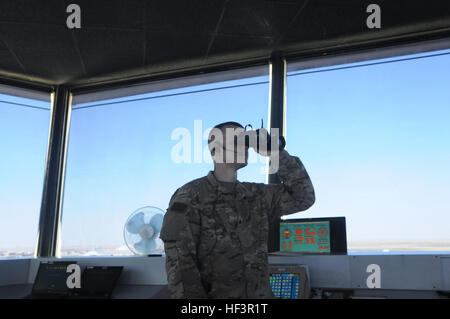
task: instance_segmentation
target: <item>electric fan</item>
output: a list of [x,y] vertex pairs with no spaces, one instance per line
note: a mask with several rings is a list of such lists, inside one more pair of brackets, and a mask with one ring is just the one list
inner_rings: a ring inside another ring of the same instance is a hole
[[132,213],[125,223],[124,232],[124,239],[127,246],[134,254],[141,255],[147,255],[162,254],[164,251],[162,240],[159,239],[159,235],[162,227],[164,211],[156,207],[146,206],[139,209]]

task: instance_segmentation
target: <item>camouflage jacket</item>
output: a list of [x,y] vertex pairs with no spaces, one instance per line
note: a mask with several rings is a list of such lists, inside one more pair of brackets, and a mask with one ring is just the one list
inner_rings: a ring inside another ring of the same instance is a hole
[[160,237],[164,242],[166,257],[166,270],[169,290],[173,298],[273,298],[269,282],[267,248],[269,219],[283,215],[291,214],[308,209],[314,202],[315,198],[313,186],[305,169],[298,157],[291,156],[284,150],[280,152],[278,174],[282,184],[270,184],[239,182],[229,183],[218,182],[211,170],[207,176],[191,181],[177,190],[172,197],[164,220]]

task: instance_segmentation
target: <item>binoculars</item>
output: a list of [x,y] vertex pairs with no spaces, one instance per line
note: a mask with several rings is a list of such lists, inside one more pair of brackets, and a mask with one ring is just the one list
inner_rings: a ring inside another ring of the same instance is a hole
[[[261,128],[254,130],[250,124],[246,125],[243,129],[243,131],[238,134],[234,134],[234,142],[231,135],[228,142],[224,146],[223,142],[223,133],[215,134],[210,135],[208,143],[218,143],[219,146],[225,150],[230,150],[238,153],[239,147],[243,147],[247,148],[252,147],[259,153],[261,151],[269,153],[272,149],[272,147],[276,147],[280,150],[284,149],[286,143],[284,137],[279,134],[279,129],[275,128],[271,129],[272,137],[268,130],[263,128],[263,122]],[[246,130],[249,126],[252,130]],[[242,127],[238,122],[236,124]],[[214,146],[212,146],[212,150],[214,150]],[[219,140],[215,140],[218,138],[219,136]]]
[[[264,146],[266,147],[264,151],[270,152],[272,148],[272,138],[268,131],[264,129],[263,131],[263,123],[261,119],[261,128],[256,130],[256,151],[259,152],[260,148],[265,147],[261,144],[264,140],[268,143]],[[285,138],[281,135],[276,134],[278,135],[274,137],[278,137],[277,144],[279,150],[285,149],[284,148],[286,144]],[[250,136],[246,135],[245,136],[245,145],[246,147],[250,147]],[[244,131],[247,132],[247,127],[251,127],[253,130],[253,127],[249,124],[245,126]],[[264,133],[265,136],[266,134],[265,139],[261,137]]]

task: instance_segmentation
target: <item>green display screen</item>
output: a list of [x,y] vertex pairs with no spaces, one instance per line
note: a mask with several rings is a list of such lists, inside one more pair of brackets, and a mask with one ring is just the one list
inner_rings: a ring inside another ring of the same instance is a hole
[[329,221],[319,221],[317,222],[280,222],[280,251],[291,252],[323,253],[331,253],[330,236],[330,226]]

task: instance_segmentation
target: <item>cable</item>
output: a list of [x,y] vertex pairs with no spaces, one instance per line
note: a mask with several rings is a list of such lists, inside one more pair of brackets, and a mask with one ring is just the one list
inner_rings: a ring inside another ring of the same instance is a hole
[[0,103],[10,104],[13,105],[26,107],[31,108],[43,110],[50,111],[50,108],[46,108],[42,107],[34,106],[26,104],[17,103],[13,102],[0,100]]
[[268,81],[263,81],[261,82],[257,82],[245,84],[235,85],[216,88],[207,89],[191,91],[178,93],[168,94],[149,97],[138,98],[134,99],[130,99],[122,101],[110,102],[101,103],[85,106],[72,108],[72,110],[76,110],[83,109],[100,106],[116,104],[131,102],[146,100],[161,98],[165,97],[169,97],[182,95],[194,93],[199,93],[218,90],[233,88],[249,86],[257,85],[262,84],[267,84],[270,82]]
[[331,71],[347,69],[360,67],[376,65],[390,63],[405,61],[419,59],[431,57],[441,56],[450,54],[450,52],[446,52],[444,53],[435,54],[424,56],[415,57],[396,59],[397,60],[384,61],[376,62],[361,64],[350,66],[342,67],[338,67],[322,70],[299,72],[300,73],[292,73],[287,75],[287,77],[308,74],[324,72]]

